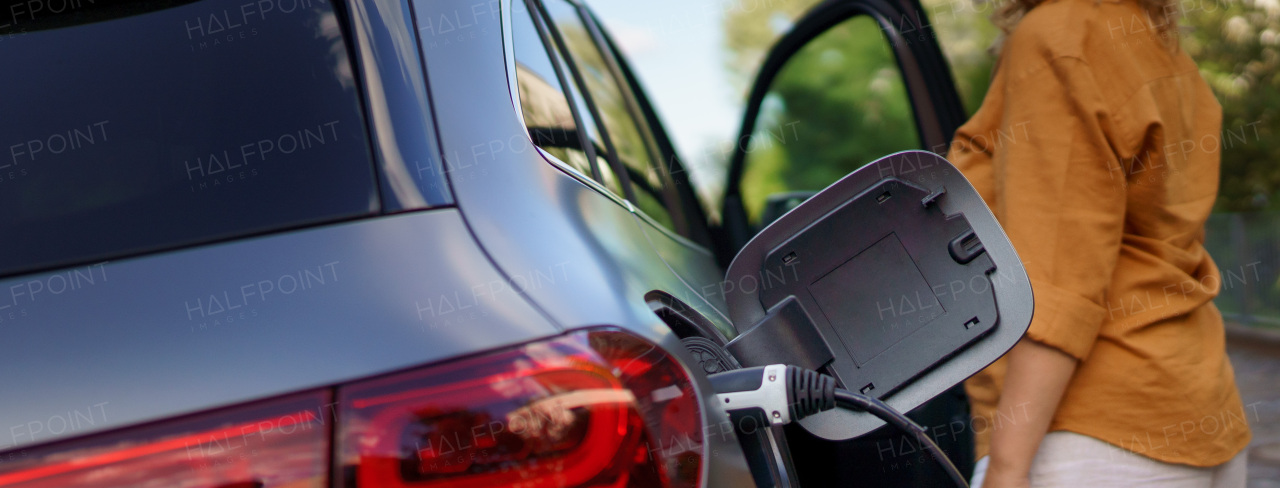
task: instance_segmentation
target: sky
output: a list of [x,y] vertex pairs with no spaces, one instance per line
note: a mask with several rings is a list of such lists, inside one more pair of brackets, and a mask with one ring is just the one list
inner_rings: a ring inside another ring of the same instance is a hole
[[626,55],[682,157],[688,165],[696,186],[718,185],[722,182],[706,180],[723,178],[719,170],[724,154],[717,149],[733,138],[741,119],[742,94],[732,87],[726,70],[721,23],[725,2],[660,0],[586,0]]

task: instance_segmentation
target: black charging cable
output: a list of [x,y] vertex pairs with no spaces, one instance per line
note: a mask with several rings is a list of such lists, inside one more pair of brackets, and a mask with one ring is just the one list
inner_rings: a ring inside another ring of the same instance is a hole
[[754,410],[774,424],[783,425],[836,407],[869,413],[913,437],[940,465],[957,487],[968,488],[967,481],[932,438],[927,435],[927,430],[896,410],[877,399],[835,387],[835,378],[818,372],[795,366],[777,364],[728,371],[708,376],[726,412],[745,412]]

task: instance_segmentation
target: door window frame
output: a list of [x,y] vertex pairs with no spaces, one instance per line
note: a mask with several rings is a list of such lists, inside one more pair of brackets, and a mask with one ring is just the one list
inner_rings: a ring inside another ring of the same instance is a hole
[[[594,143],[587,137],[583,117],[574,103],[567,84],[574,81],[564,71],[569,60],[558,59],[558,51],[546,28],[544,16],[540,12],[540,6],[536,6],[525,0],[506,0],[500,6],[505,64],[508,80],[508,87],[513,105],[526,137],[528,137],[528,128],[521,104],[516,66],[513,23],[513,2],[524,2],[532,23],[540,40],[541,48],[545,50],[556,73],[557,80],[563,90],[578,129],[579,140],[587,156],[592,168],[592,175],[587,175],[544,150],[529,136],[529,141],[542,157],[558,169],[601,194],[630,209],[631,205],[626,201],[624,196],[617,195],[606,187],[598,166]],[[602,141],[608,151],[612,152],[612,145],[602,127],[598,127]],[[586,93],[580,93],[591,110],[594,119],[596,113]],[[623,189],[627,189],[627,180],[622,180]],[[608,155],[601,155],[609,162]]]
[[628,114],[640,133],[649,157],[650,169],[656,172],[663,186],[660,196],[664,207],[672,218],[673,224],[683,235],[688,228],[687,217],[684,213],[679,196],[674,191],[674,181],[667,169],[664,154],[658,147],[657,138],[652,120],[646,116],[640,102],[641,92],[632,78],[625,73],[622,67],[623,61],[592,13],[578,0],[558,0],[574,5],[596,48],[600,52],[614,79],[619,85],[619,91],[623,98]]
[[[690,240],[699,248],[708,249],[711,245],[711,240],[707,213],[697,195],[682,161],[677,154],[671,140],[646,94],[621,51],[605,29],[597,27],[606,50],[614,59],[622,75],[619,79],[626,83],[635,98],[635,102],[643,116],[643,120],[648,126],[659,156],[659,171],[668,185],[667,189],[673,199],[675,208],[679,208],[684,224],[680,231],[681,236]],[[587,9],[588,20],[598,26],[603,25],[591,10]],[[681,225],[677,219],[677,226]]]
[[777,76],[794,56],[810,42],[835,27],[860,15],[871,17],[879,27],[894,56],[911,105],[913,118],[924,150],[945,152],[955,131],[967,119],[945,58],[933,36],[910,39],[901,28],[907,26],[922,32],[931,28],[918,8],[905,11],[910,5],[905,1],[900,5],[881,0],[827,0],[808,11],[773,46],[763,62],[747,99],[742,123],[735,139],[732,156],[728,166],[724,198],[721,204],[721,223],[712,236],[723,265],[749,240],[753,233],[747,220],[741,193],[741,184],[747,154],[764,99]]
[[[702,208],[693,213],[677,185],[682,183],[687,187],[687,179],[679,181],[668,171],[667,162],[675,160],[671,153],[663,150],[663,139],[670,145],[665,133],[659,134],[661,127],[628,68],[624,67],[615,47],[590,11],[576,0],[565,0],[573,9],[586,29],[594,48],[599,51],[611,76],[617,84],[629,117],[640,133],[650,169],[656,172],[663,186],[656,196],[670,217],[675,228],[669,228],[643,212],[637,205],[635,182],[619,156],[611,134],[603,122],[601,112],[586,84],[582,70],[570,54],[564,39],[540,0],[508,0],[501,6],[504,34],[504,44],[509,88],[514,105],[523,126],[524,116],[520,103],[512,31],[512,2],[524,1],[530,12],[539,35],[567,92],[570,83],[577,90],[594,122],[604,148],[603,154],[598,154],[609,166],[619,181],[624,194],[618,195],[606,188],[600,174],[584,175],[539,148],[539,152],[556,166],[585,184],[613,199],[661,231],[685,244],[705,251],[710,238]],[[575,123],[582,127],[584,118],[572,100],[569,107],[574,113]],[[592,159],[594,169],[600,159]],[[693,230],[702,225],[702,233]],[[585,132],[579,130],[580,137],[585,138]],[[583,139],[584,147],[592,141]]]

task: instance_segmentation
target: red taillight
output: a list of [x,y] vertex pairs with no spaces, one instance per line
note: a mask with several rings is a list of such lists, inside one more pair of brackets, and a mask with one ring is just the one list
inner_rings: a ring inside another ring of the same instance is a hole
[[331,403],[332,390],[327,389],[21,450],[18,457],[0,452],[0,487],[314,488],[333,486],[365,488],[424,487],[697,487],[701,469],[701,416],[696,393],[682,367],[661,349],[629,333],[611,330],[579,332],[457,361],[336,387],[339,404]]
[[697,394],[686,372],[676,360],[661,349],[630,334],[616,331],[595,331],[584,334],[593,350],[609,361],[614,368],[614,372],[634,395],[651,434],[650,456],[657,457],[672,488],[693,487],[697,485],[701,469],[702,441],[702,417]]
[[701,419],[696,396],[682,368],[662,350],[629,334],[612,331],[594,331],[574,334],[495,353],[340,388],[341,462],[357,487],[556,487],[601,486],[689,487],[697,485],[701,456]]
[[115,433],[25,450],[14,460],[0,464],[0,486],[29,488],[58,487],[124,487],[209,488],[266,486],[323,487],[327,478],[329,425],[324,416],[330,393],[324,391],[284,398],[223,411],[153,424]]

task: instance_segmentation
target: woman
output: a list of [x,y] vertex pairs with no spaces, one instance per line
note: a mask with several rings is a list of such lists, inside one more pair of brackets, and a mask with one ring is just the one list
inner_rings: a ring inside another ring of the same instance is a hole
[[[1203,247],[1204,229],[1218,186],[1221,109],[1193,61],[1178,47],[1174,0],[1013,0],[994,17],[1007,34],[992,84],[980,110],[958,132],[950,159],[967,175],[994,211],[1028,269],[1035,295],[1035,315],[1026,336],[1007,356],[966,383],[977,425],[990,426],[978,434],[975,487],[1244,487],[1249,428],[1225,351],[1222,318],[1212,302],[1221,282],[1217,268]],[[993,134],[1018,134],[1013,142]]]

